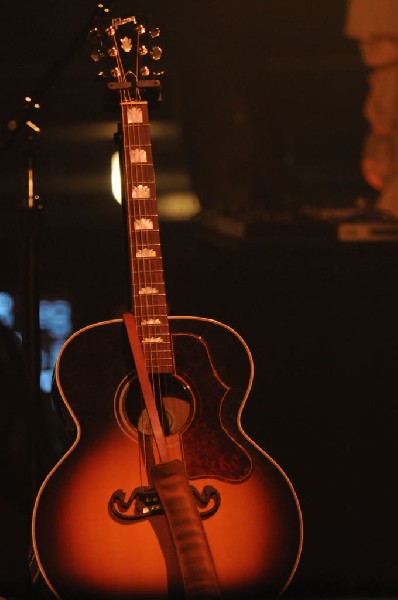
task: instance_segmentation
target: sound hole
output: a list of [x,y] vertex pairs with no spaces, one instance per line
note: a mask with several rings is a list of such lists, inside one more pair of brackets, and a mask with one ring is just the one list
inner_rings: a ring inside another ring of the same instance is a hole
[[[191,412],[192,402],[192,397],[190,389],[178,378],[169,374],[158,374],[152,377],[152,386],[161,424],[165,435],[171,435],[180,432],[185,426],[189,420]],[[152,430],[138,379],[136,375],[122,391],[122,401],[121,405],[124,419],[137,430],[144,435],[152,435]]]

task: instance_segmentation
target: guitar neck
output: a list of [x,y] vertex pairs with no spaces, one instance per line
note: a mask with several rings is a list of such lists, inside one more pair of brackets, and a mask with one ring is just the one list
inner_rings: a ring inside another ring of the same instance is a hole
[[160,240],[155,181],[147,103],[142,101],[122,101],[121,103],[126,207],[130,265],[131,269],[132,296],[139,337],[141,341],[149,373],[166,373],[173,371],[173,361],[168,320],[162,257]]

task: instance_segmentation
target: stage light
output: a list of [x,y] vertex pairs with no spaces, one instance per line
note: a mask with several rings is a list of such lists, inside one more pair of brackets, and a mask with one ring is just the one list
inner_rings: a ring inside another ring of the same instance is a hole
[[120,205],[122,201],[121,178],[120,171],[119,154],[120,153],[116,152],[112,155],[111,162],[111,180],[112,192],[115,199]]

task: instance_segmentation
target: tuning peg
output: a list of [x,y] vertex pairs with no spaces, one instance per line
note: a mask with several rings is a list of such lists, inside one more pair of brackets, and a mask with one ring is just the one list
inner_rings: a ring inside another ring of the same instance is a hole
[[88,37],[89,42],[93,44],[97,44],[101,36],[100,30],[96,27],[89,31],[87,38]]
[[146,77],[150,75],[150,69],[146,66],[145,66],[141,68],[140,71],[141,76]]
[[158,46],[153,46],[151,51],[150,52],[151,55],[153,60],[159,60],[162,56],[162,49]]
[[98,62],[102,60],[105,56],[105,53],[101,50],[100,49],[93,51],[90,56],[92,57],[91,58],[94,62]]
[[139,47],[139,54],[142,56],[144,56],[148,54],[148,50],[146,46],[144,45]]
[[160,34],[160,29],[157,27],[151,27],[149,30],[149,35],[153,38],[155,38],[159,36]]

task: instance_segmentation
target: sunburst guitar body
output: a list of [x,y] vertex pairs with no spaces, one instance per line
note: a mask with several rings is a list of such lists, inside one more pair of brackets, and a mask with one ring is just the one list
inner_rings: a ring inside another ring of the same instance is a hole
[[[56,366],[56,384],[58,392],[74,422],[77,433],[75,443],[45,480],[37,497],[34,513],[34,548],[41,573],[50,589],[60,598],[75,599],[180,598],[183,594],[178,565],[164,515],[150,508],[156,504],[147,475],[148,465],[156,454],[142,402],[123,321],[115,320],[90,326],[75,334],[63,347]],[[183,458],[189,480],[202,500],[198,505],[212,552],[223,598],[252,598],[275,597],[285,589],[295,571],[301,550],[302,529],[300,508],[293,487],[280,467],[244,433],[240,424],[240,415],[250,389],[253,375],[253,362],[247,346],[235,331],[215,321],[190,317],[170,319],[171,333],[176,369],[161,382],[168,431],[167,444],[173,456]],[[117,491],[127,505],[133,491],[141,489],[148,493],[149,503],[145,506],[145,498],[137,497],[127,509],[114,499]],[[202,492],[209,488],[209,498]]]

